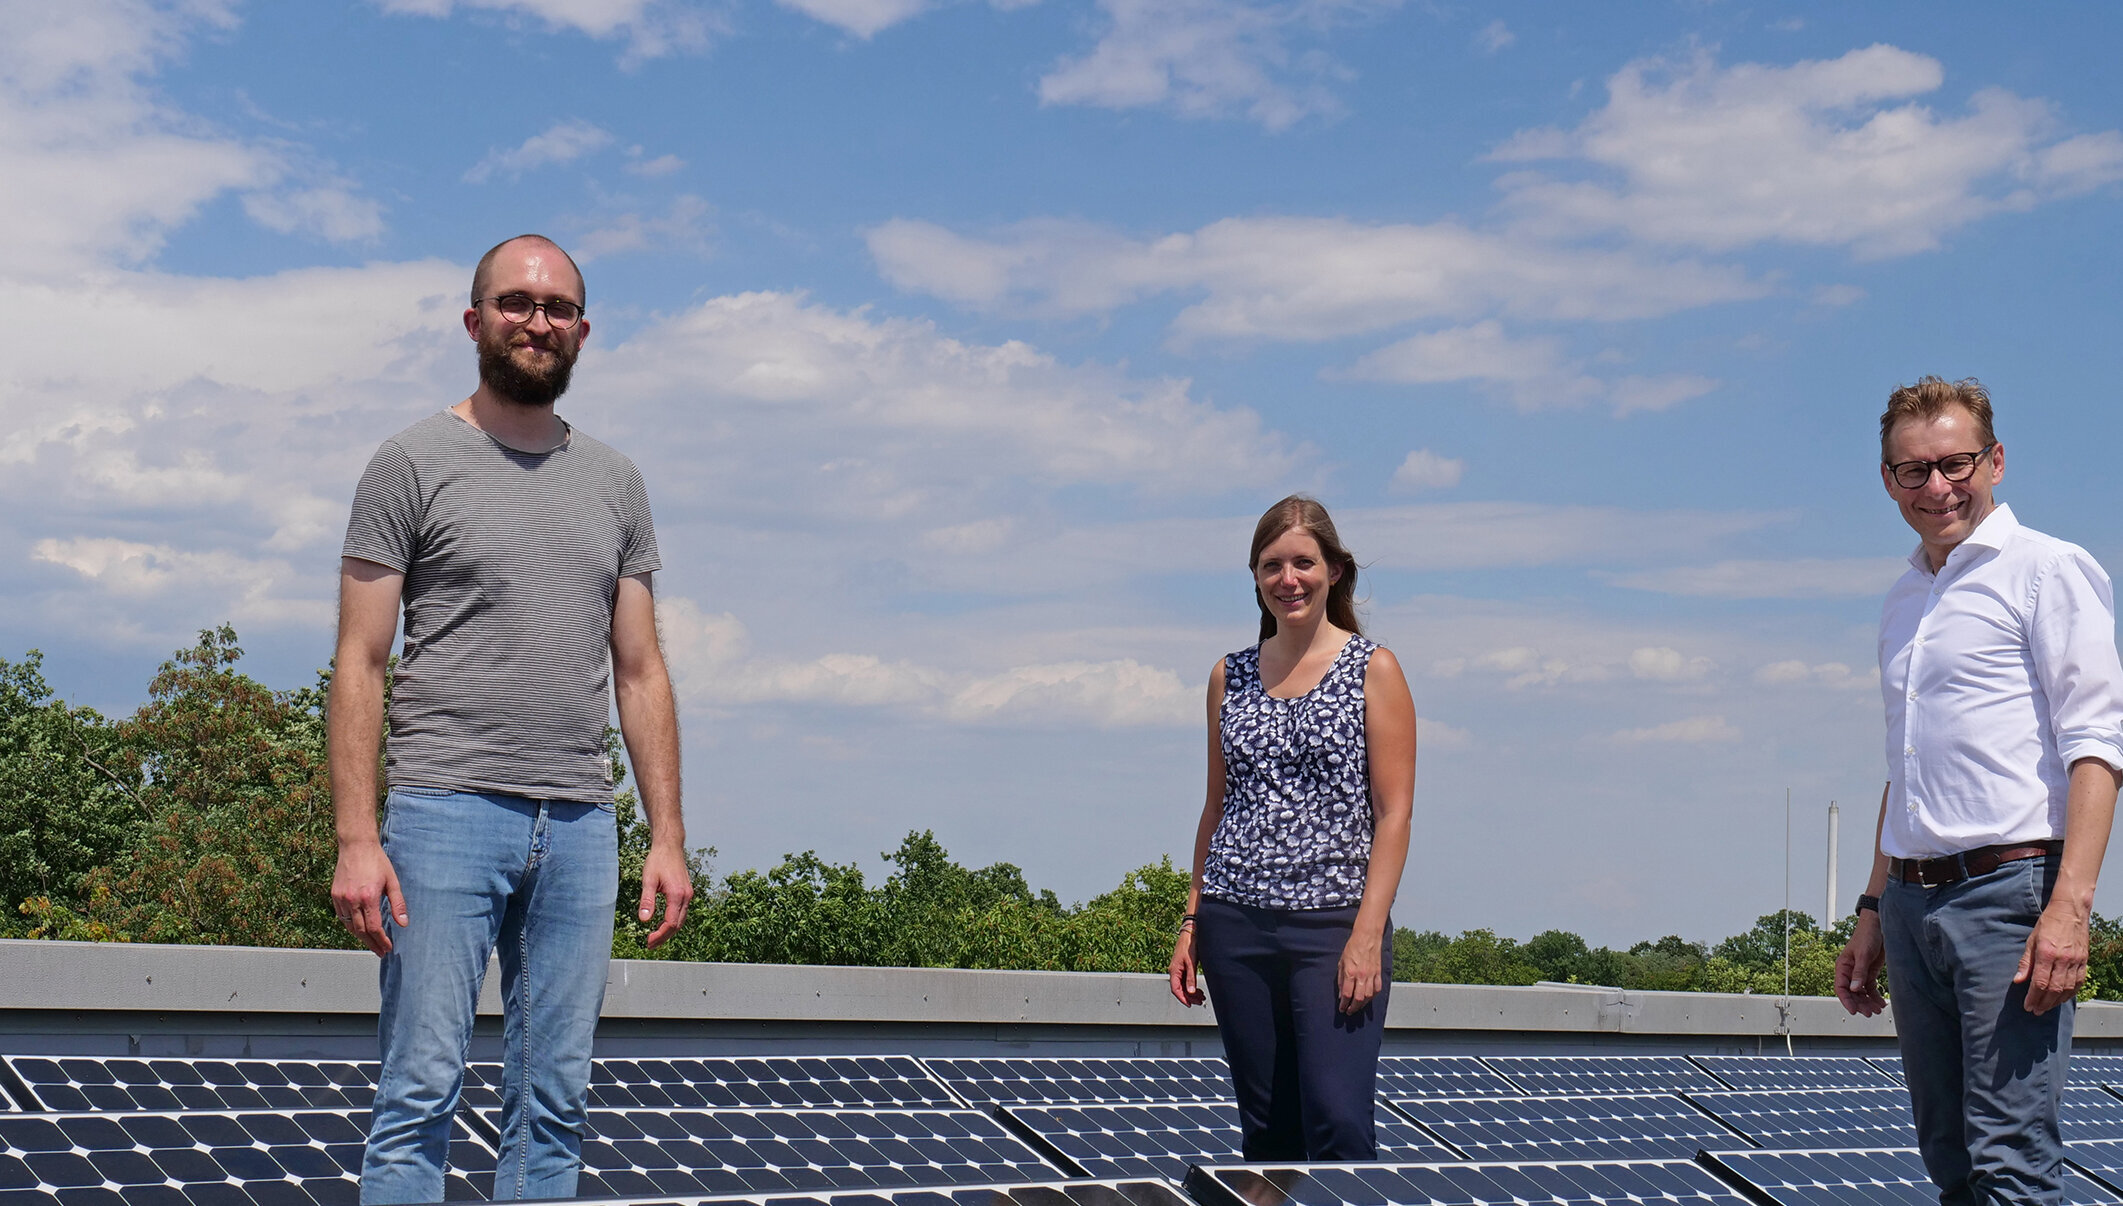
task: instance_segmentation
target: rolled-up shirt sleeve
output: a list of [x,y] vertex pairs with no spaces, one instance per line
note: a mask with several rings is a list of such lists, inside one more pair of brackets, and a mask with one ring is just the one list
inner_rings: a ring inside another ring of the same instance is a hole
[[2111,581],[2105,571],[2084,552],[2075,548],[2060,552],[2037,582],[2031,609],[2029,644],[2034,673],[2048,701],[2057,753],[2067,767],[2081,759],[2096,758],[2123,772],[2123,665],[2119,665]]

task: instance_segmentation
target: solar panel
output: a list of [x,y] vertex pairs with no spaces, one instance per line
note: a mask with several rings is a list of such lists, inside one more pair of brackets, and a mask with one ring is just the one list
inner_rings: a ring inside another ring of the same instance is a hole
[[2107,1139],[2067,1139],[2065,1143],[2065,1158],[2075,1167],[2119,1193],[2123,1193],[2123,1140]]
[[1377,1070],[1377,1092],[1388,1098],[1502,1096],[1517,1096],[1523,1091],[1475,1056],[1420,1055],[1416,1056],[1381,1056]]
[[1871,1056],[1866,1059],[1872,1064],[1886,1074],[1897,1084],[1906,1084],[1900,1056]]
[[1285,1202],[1313,1206],[1347,1202],[1353,1206],[1521,1206],[1526,1203],[1569,1203],[1574,1206],[1645,1203],[1684,1203],[1690,1206],[1752,1206],[1750,1201],[1693,1161],[1576,1162],[1423,1164],[1255,1165],[1198,1166],[1189,1172],[1184,1188],[1202,1206],[1282,1206]]
[[1703,1091],[1719,1090],[1725,1086],[1681,1055],[1534,1056],[1484,1056],[1484,1062],[1530,1094],[1580,1094]]
[[959,1103],[914,1057],[902,1055],[786,1056],[688,1059],[600,1059],[593,1061],[590,1104],[617,1108],[659,1106],[706,1108],[756,1106],[820,1107],[870,1105],[952,1107]]
[[2123,1101],[2100,1087],[2088,1084],[2067,1084],[2061,1095],[2059,1118],[2064,1140],[2123,1140]]
[[[343,1109],[262,1112],[192,1111],[165,1114],[113,1113],[16,1114],[0,1116],[0,1204],[106,1201],[141,1206],[349,1206],[358,1197],[358,1174],[367,1131],[367,1111]],[[484,1200],[478,1187],[490,1187],[496,1155],[458,1122],[453,1128],[445,1190],[448,1201]]]
[[1058,1171],[989,1116],[974,1111],[871,1108],[841,1110],[629,1109],[591,1108],[583,1151],[584,1169],[578,1193],[585,1197],[771,1193],[777,1196],[805,1190],[1017,1182],[1052,1179]]
[[2082,1053],[2074,1050],[2069,1057],[2067,1067],[2067,1078],[2069,1082],[2089,1085],[2106,1083],[2123,1084],[2123,1055],[2092,1052]]
[[43,1110],[65,1112],[110,1111],[124,1112],[277,1108],[355,1108],[366,1110],[373,1096],[377,1065],[337,1061],[293,1060],[224,1060],[189,1058],[52,1057],[9,1055],[4,1061]]
[[1779,1149],[1914,1147],[1917,1141],[1907,1090],[1896,1088],[1689,1093],[1688,1098],[1699,1107],[1763,1147]]
[[1473,1160],[1498,1161],[1558,1160],[1691,1159],[1702,1149],[1749,1148],[1750,1143],[1674,1094],[1554,1096],[1515,1098],[1413,1099],[1392,1104]]
[[1026,1103],[1230,1100],[1232,1093],[1228,1067],[1222,1059],[1151,1057],[1096,1059],[1016,1058],[933,1058],[923,1061],[931,1072],[963,1100],[972,1105]]
[[[720,1195],[709,1197],[671,1195],[661,1200],[672,1206],[851,1206],[1197,1206],[1168,1183],[1157,1180],[1095,1180],[1075,1179],[1030,1183],[1018,1183],[948,1188],[882,1189],[797,1195],[778,1194]],[[643,1206],[640,1197],[573,1200],[570,1206]]]
[[[1935,1206],[1940,1197],[1914,1148],[1886,1149],[1730,1152],[1716,1153],[1710,1159],[1768,1195],[1769,1200],[1781,1206],[1896,1206]],[[2123,1201],[2103,1187],[2083,1177],[2067,1171],[2065,1201],[2073,1206],[2096,1206]]]
[[[1178,1181],[1193,1162],[1242,1160],[1238,1107],[1229,1103],[1172,1103],[1003,1106],[1005,1116],[1090,1176],[1110,1178],[1156,1176]],[[1416,1126],[1380,1109],[1375,1130],[1379,1159],[1403,1162],[1464,1159]]]
[[1860,1056],[1731,1055],[1697,1055],[1690,1058],[1731,1089],[1755,1091],[1877,1087],[1901,1084],[1899,1077],[1892,1077]]

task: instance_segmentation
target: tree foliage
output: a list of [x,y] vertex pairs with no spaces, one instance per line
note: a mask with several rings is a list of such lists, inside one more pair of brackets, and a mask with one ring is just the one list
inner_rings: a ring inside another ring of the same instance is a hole
[[[57,699],[35,650],[16,663],[0,658],[0,936],[349,948],[352,944],[330,911],[329,885],[336,854],[325,750],[326,670],[310,686],[277,692],[241,673],[236,632],[222,625],[161,666],[139,711],[117,722]],[[714,876],[712,847],[687,853],[697,895],[686,927],[653,953],[636,912],[650,836],[630,787],[616,730],[606,737],[618,793],[620,881],[613,953],[619,957],[838,965],[1163,972],[1189,888],[1188,874],[1165,860],[1133,870],[1112,890],[1076,906],[1032,889],[1018,865],[961,866],[928,830],[910,832],[895,850],[882,852],[881,881],[807,850],[766,869]],[[1481,928],[1456,935],[1399,928],[1392,937],[1396,980],[1521,986],[1545,981],[1637,989],[1785,994],[1787,941],[1792,995],[1832,993],[1834,959],[1853,927],[1850,917],[1825,930],[1808,914],[1776,912],[1710,947],[1672,934],[1616,951],[1555,928],[1521,941]],[[2123,1000],[2123,922],[2095,915],[2086,996]]]

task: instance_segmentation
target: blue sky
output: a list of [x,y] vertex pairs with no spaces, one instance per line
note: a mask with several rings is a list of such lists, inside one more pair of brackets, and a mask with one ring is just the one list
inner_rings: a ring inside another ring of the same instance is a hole
[[561,412],[642,465],[666,554],[661,617],[683,700],[690,833],[729,871],[804,849],[869,866],[909,828],[931,828],[965,862],[1016,861],[1036,883],[1080,900],[1168,851],[1183,860],[1200,803],[1205,673],[1254,631],[1243,556],[1254,516],[1293,489],[1323,497],[1364,565],[1367,623],[1408,665],[1422,723],[1414,854],[1395,920],[1424,928],[1717,939],[1783,902],[1785,788],[1797,800],[1794,903],[1820,911],[1825,803],[1844,806],[1844,905],[1861,884],[1883,771],[1873,637],[1879,598],[1914,541],[1878,486],[1874,421],[1889,389],[1925,373],[1981,376],[1997,395],[2008,500],[2023,519],[2123,564],[2112,498],[2123,101],[2107,70],[2123,19],[2111,6],[1581,4],[1200,0],[416,0],[296,5],[0,0],[0,313],[11,336],[0,385],[0,657],[39,647],[62,694],[116,712],[136,705],[154,665],[205,625],[236,623],[258,677],[291,687],[328,659],[338,541],[354,480],[377,441],[470,391],[474,359],[456,321],[472,260],[506,234],[543,230],[584,260],[594,334]]

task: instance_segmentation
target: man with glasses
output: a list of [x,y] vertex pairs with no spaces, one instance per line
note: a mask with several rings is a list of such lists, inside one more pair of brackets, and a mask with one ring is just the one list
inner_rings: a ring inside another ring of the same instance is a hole
[[[479,386],[469,397],[386,440],[358,483],[343,551],[339,634],[329,709],[330,765],[339,853],[331,897],[343,925],[381,958],[380,1077],[360,1180],[363,1204],[443,1201],[445,1159],[488,956],[499,946],[505,1012],[500,1156],[493,1199],[573,1197],[577,1186],[593,1037],[603,998],[618,889],[614,785],[604,739],[613,700],[652,834],[637,917],[648,924],[660,894],[665,912],[646,942],[657,946],[681,925],[693,892],[684,846],[675,706],[655,627],[652,575],[661,566],[642,477],[627,459],[553,413],[589,328],[581,275],[563,249],[532,234],[500,243],[477,264],[463,325],[478,348]],[[389,694],[385,821],[379,833],[375,809],[386,668],[402,605],[405,638]]]
[[1881,421],[1883,482],[1921,543],[1884,603],[1879,652],[1890,770],[1869,885],[1859,900],[1855,932],[1837,960],[1837,995],[1850,1011],[1872,1016],[1887,1005],[1877,980],[1884,963],[1923,1157],[1945,1204],[2062,1202],[2058,1113],[2077,991],[2085,978],[2090,911],[2123,770],[2123,668],[2118,665],[2110,578],[2082,548],[2023,527],[1992,492],[2004,474],[2004,450],[1993,432],[1990,398],[1979,382],[1927,378],[1894,391]]

